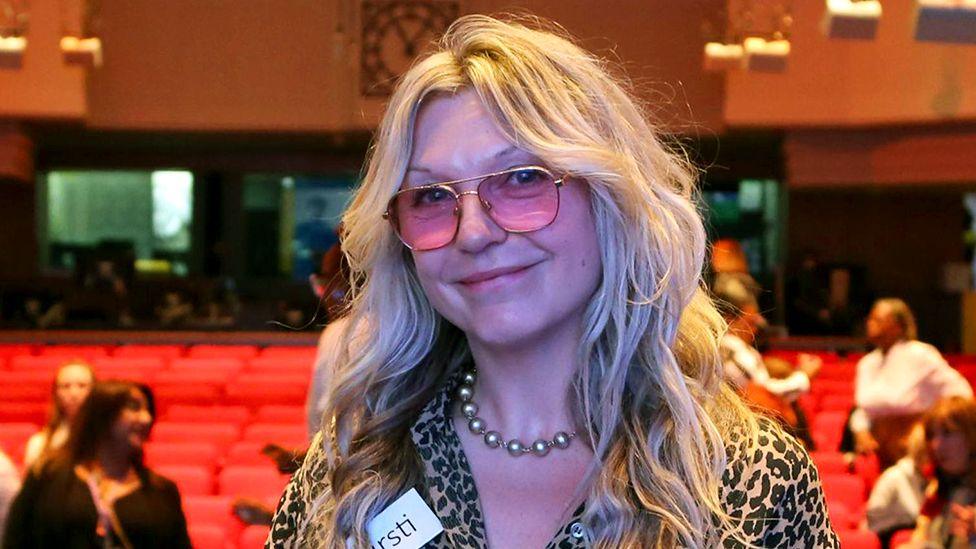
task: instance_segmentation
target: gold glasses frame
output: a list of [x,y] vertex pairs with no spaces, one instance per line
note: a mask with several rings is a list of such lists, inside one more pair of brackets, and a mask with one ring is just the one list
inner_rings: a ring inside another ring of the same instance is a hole
[[[487,180],[497,176],[527,170],[537,170],[543,172],[551,178],[556,189],[556,208],[551,220],[540,227],[524,230],[512,230],[505,227],[492,216],[496,224],[506,232],[516,234],[528,233],[540,230],[552,224],[558,215],[561,200],[559,190],[566,182],[568,175],[557,178],[552,171],[544,167],[536,165],[524,165],[482,175],[443,182],[427,184],[400,190],[393,195],[388,203],[387,208],[382,214],[382,218],[389,221],[393,227],[395,234],[408,249],[415,250],[416,248],[405,241],[400,233],[394,213],[394,206],[399,196],[409,192],[414,192],[429,189],[442,189],[453,195],[455,202],[454,214],[456,221],[452,238],[440,246],[417,251],[427,251],[436,249],[449,245],[456,238],[460,223],[460,212],[461,197],[468,195],[476,195],[479,202],[486,212],[491,212],[492,204],[481,196],[481,185]],[[453,187],[472,181],[479,181],[478,186],[473,190],[459,192]]]

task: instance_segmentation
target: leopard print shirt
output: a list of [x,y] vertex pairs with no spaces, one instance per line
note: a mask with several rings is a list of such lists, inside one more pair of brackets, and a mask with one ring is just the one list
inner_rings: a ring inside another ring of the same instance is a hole
[[[725,539],[723,548],[742,549],[751,546],[770,548],[839,548],[839,541],[830,524],[818,475],[806,451],[792,438],[778,430],[764,428],[752,453],[747,455],[743,441],[730,446],[730,463],[722,478],[721,495],[732,518],[742,520],[742,529],[750,546],[737,539]],[[474,479],[451,419],[453,408],[453,384],[449,384],[425,408],[411,428],[413,442],[425,467],[425,485],[416,488],[441,521],[444,531],[425,545],[425,549],[467,548],[482,549],[487,546],[485,528]],[[301,547],[296,533],[306,514],[306,508],[325,488],[327,465],[323,454],[321,433],[314,440],[304,463],[288,485],[278,505],[266,548],[277,549]],[[588,547],[586,526],[582,520],[583,506],[552,538],[546,549],[564,549]]]

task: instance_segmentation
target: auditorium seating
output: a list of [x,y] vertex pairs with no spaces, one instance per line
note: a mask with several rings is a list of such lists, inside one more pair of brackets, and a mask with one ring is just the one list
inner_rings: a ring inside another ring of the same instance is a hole
[[240,549],[259,549],[264,547],[264,543],[268,536],[270,531],[270,527],[258,526],[249,526],[241,534],[239,545]]
[[[150,442],[145,446],[147,463],[161,474],[174,480],[180,487],[192,539],[197,548],[261,548],[269,530],[265,527],[246,527],[232,515],[230,506],[236,496],[249,496],[274,505],[287,480],[260,451],[269,442],[287,447],[305,445],[304,404],[315,356],[315,347],[276,347],[197,345],[48,346],[28,344],[0,344],[0,445],[20,466],[25,442],[43,424],[48,410],[53,372],[70,357],[83,357],[90,360],[100,378],[122,378],[143,381],[153,386],[157,403],[157,421]],[[841,358],[825,352],[825,364],[809,393],[800,400],[819,448],[810,454],[820,473],[827,500],[828,512],[846,547],[870,549],[878,546],[876,536],[857,528],[862,526],[867,493],[879,471],[861,458],[850,467],[838,447],[853,400],[856,357]],[[971,382],[976,381],[976,357],[963,355],[948,358]],[[784,359],[797,354],[785,352]]]
[[239,496],[252,497],[274,506],[288,478],[278,473],[272,460],[259,452],[268,442],[299,449],[306,444],[304,404],[315,356],[315,347],[276,347],[197,345],[66,345],[0,344],[0,447],[21,467],[25,442],[47,419],[54,371],[72,357],[89,360],[101,380],[114,378],[145,382],[153,388],[157,406],[156,424],[145,448],[145,462],[158,473],[173,480],[180,488],[193,546],[206,549],[262,548],[269,529],[262,527],[246,527],[231,512],[232,501]]

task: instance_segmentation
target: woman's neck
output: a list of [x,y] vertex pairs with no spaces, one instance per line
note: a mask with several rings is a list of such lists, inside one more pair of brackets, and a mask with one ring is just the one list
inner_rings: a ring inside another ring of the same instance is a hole
[[123,481],[128,477],[132,469],[131,455],[127,452],[112,448],[103,448],[99,453],[93,467],[99,469],[104,476],[119,481]]
[[577,340],[551,341],[501,349],[469,341],[477,370],[474,401],[479,407],[478,415],[486,421],[490,429],[500,431],[507,437],[551,437],[556,431],[575,431],[570,403],[572,382],[577,363]]

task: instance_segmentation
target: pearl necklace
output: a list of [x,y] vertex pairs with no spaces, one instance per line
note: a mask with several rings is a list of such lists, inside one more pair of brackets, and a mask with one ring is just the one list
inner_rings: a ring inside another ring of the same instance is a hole
[[517,457],[530,452],[538,457],[545,457],[552,448],[567,449],[577,432],[568,433],[561,431],[557,432],[551,440],[538,439],[528,447],[515,437],[503,444],[504,438],[498,431],[488,430],[484,420],[477,416],[478,406],[473,400],[474,395],[475,369],[463,375],[462,382],[457,391],[457,396],[462,401],[461,410],[462,414],[468,421],[468,427],[471,432],[478,435],[483,435],[484,442],[490,448],[494,449],[504,446],[512,457]]

